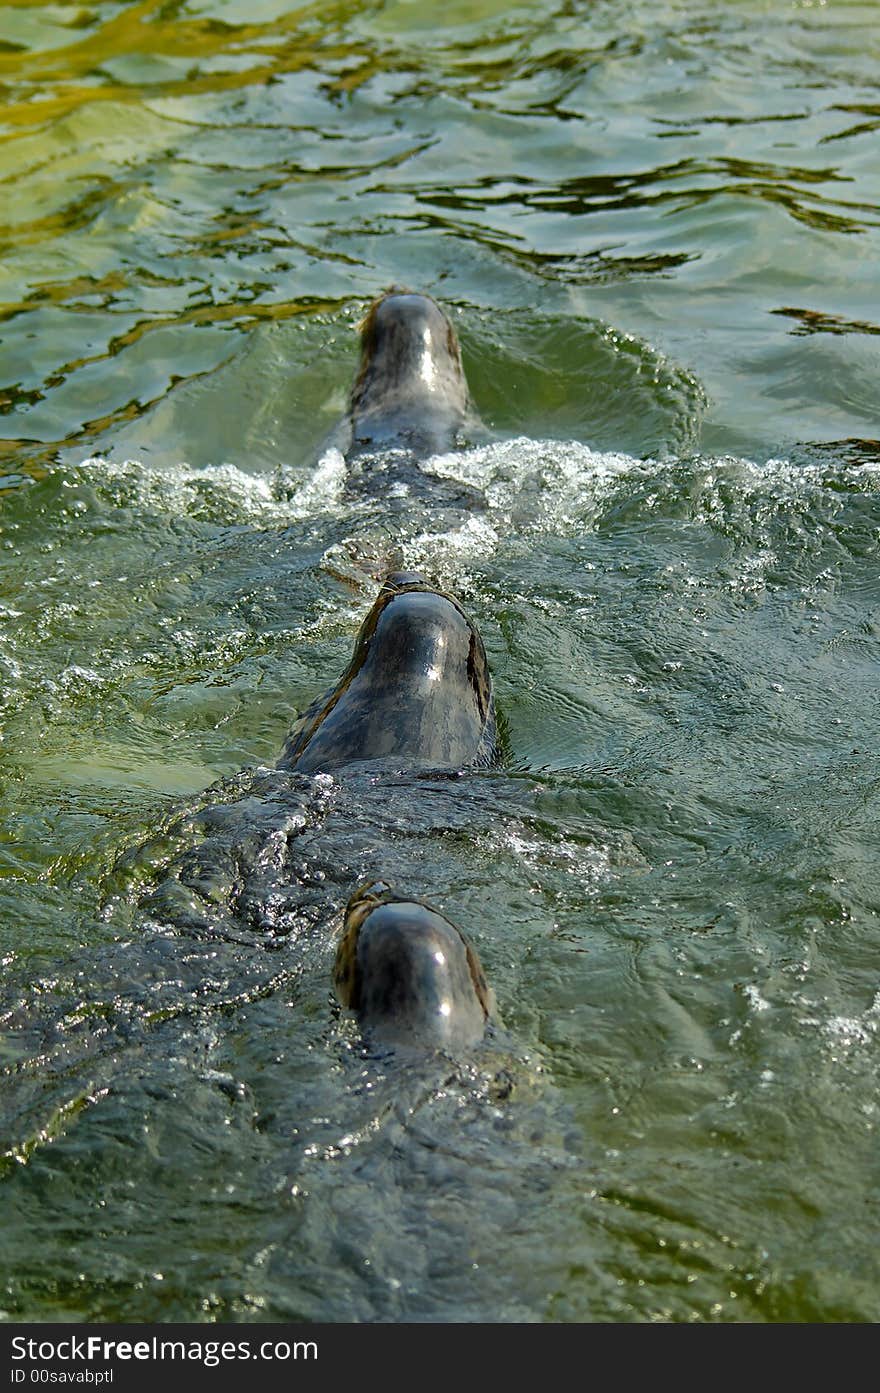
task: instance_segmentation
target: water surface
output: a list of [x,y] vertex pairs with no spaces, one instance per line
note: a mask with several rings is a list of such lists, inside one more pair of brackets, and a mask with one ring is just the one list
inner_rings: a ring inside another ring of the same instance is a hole
[[[2,1309],[10,1320],[877,1321],[878,1269],[878,486],[880,16],[875,4],[548,3],[156,4],[7,5],[0,16],[0,414],[0,799]],[[337,676],[392,555],[458,593],[484,633],[506,737],[503,769],[463,780],[298,783],[271,771],[296,711]],[[351,500],[338,456],[322,453],[356,364],[356,323],[373,294],[395,281],[432,291],[455,318],[476,403],[495,438],[435,462],[436,472],[484,490],[488,510],[464,515],[421,501]],[[385,868],[424,893],[472,934],[498,997],[505,1031],[470,1062],[406,1071],[367,1056],[329,991],[340,904],[357,876]]]

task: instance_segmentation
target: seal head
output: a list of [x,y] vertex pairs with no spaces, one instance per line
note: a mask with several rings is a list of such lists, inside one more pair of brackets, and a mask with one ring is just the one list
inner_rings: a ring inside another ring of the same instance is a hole
[[352,432],[351,452],[378,450],[392,446],[404,448],[419,456],[441,453],[454,445],[457,434],[470,415],[469,396],[456,332],[443,310],[428,296],[394,287],[374,302],[361,325],[361,364],[351,392],[350,413]]
[[347,904],[343,936],[337,954],[333,981],[343,1006],[354,1011],[369,1040],[384,1045],[402,1045],[451,1050],[471,1048],[481,1040],[494,1011],[494,999],[476,952],[453,923],[426,904],[395,895],[382,881],[358,889]]
[[454,597],[429,587],[418,573],[394,573],[388,576],[358,635],[352,660],[338,684],[304,711],[288,740],[278,766],[306,773],[329,772],[357,762],[375,760],[402,762],[408,767],[454,769],[491,762],[495,754],[496,727],[491,679],[485,650],[477,630]]

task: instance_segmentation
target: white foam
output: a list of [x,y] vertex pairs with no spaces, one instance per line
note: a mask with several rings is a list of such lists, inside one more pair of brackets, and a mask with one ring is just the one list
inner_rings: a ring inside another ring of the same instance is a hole
[[425,531],[403,548],[405,566],[411,569],[430,561],[448,559],[450,552],[459,559],[473,559],[491,555],[498,545],[499,535],[494,526],[485,517],[469,515],[460,527],[436,533]]
[[762,1013],[770,1010],[770,1004],[768,1000],[762,996],[758,988],[752,983],[747,983],[743,988],[743,993],[752,1011],[756,1013]]
[[483,840],[482,845],[491,855],[512,855],[522,865],[535,872],[551,867],[577,879],[577,896],[596,892],[610,875],[611,863],[609,848],[601,845],[586,845],[561,837],[551,841],[529,835],[525,827],[520,825],[498,830]]
[[[731,498],[741,502],[766,497],[778,503],[824,490],[842,471],[833,461],[796,462],[776,457],[761,463],[731,456],[640,458],[620,452],[599,451],[578,442],[515,437],[435,456],[423,462],[424,471],[480,490],[490,507],[488,517],[469,514],[459,527],[436,533],[424,531],[412,544],[425,547],[428,560],[437,548],[448,544],[456,553],[478,555],[494,550],[499,534],[583,529],[629,480],[663,493],[685,491],[695,520],[711,521],[731,508]],[[382,499],[344,497],[348,466],[338,447],[326,448],[311,469],[291,474],[282,463],[272,475],[248,473],[231,463],[202,466],[145,464],[131,459],[118,463],[96,455],[84,461],[81,469],[101,475],[120,501],[159,511],[199,515],[208,511],[276,523],[327,516],[356,517]],[[880,462],[869,461],[844,469],[847,484],[872,493],[880,484]],[[742,577],[744,587],[760,585],[760,571],[774,559],[770,553],[749,562],[751,573]],[[391,476],[383,497],[397,496]]]
[[284,520],[296,515],[288,501],[278,501],[269,476],[248,473],[229,463],[194,467],[185,462],[169,465],[148,464],[132,459],[119,462],[96,456],[83,460],[80,469],[99,475],[116,493],[118,503],[139,506],[151,511],[188,515],[199,515],[212,505],[239,517]]
[[346,478],[347,468],[344,456],[336,447],[330,447],[322,454],[312,472],[299,486],[290,504],[290,514],[296,518],[304,518],[318,514],[339,506]]
[[630,473],[656,467],[656,460],[645,461],[618,452],[598,452],[581,443],[518,437],[435,457],[425,465],[431,472],[480,489],[493,510],[508,516],[520,507],[526,493],[532,526],[567,520],[569,510],[577,503],[580,514],[586,499],[603,497],[609,484]]

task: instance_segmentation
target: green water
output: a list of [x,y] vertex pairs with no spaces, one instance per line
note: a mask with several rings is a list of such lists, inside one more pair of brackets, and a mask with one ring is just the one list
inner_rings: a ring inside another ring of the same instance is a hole
[[[242,1320],[877,1321],[878,1274],[878,804],[880,224],[880,6],[872,3],[382,3],[28,4],[0,9],[0,534],[1,1308],[8,1320]],[[461,596],[487,643],[507,745],[503,770],[450,783],[288,788],[272,766],[296,711],[339,674],[391,550]],[[437,465],[486,492],[488,513],[457,520],[423,507],[347,500],[339,461],[320,447],[344,407],[364,305],[392,281],[431,291],[455,318],[475,401],[496,438]],[[443,907],[475,938],[506,1027],[487,1055],[440,1076],[368,1060],[329,994],[338,912],[353,878],[388,869]],[[492,1083],[500,1060],[516,1082],[508,1099]]]

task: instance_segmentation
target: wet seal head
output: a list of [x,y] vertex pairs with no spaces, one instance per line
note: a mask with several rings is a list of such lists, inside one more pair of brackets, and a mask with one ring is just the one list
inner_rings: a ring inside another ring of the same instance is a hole
[[353,451],[366,450],[395,445],[425,456],[452,448],[459,430],[473,416],[457,337],[450,319],[431,297],[394,286],[373,303],[361,324],[361,363],[349,400]]
[[484,646],[477,630],[454,597],[428,586],[418,573],[398,572],[388,575],[358,635],[352,660],[336,686],[310,705],[294,727],[277,766],[306,773],[329,772],[363,761],[382,760],[402,763],[407,767],[451,770],[492,763],[496,753],[496,725],[491,678]]
[[495,1012],[494,996],[486,981],[479,958],[457,926],[427,904],[398,895],[380,880],[359,888],[349,900],[334,970],[334,984],[342,1005],[355,1012],[366,1035],[380,1045],[402,1045],[451,1050],[470,1048],[479,1042]]

